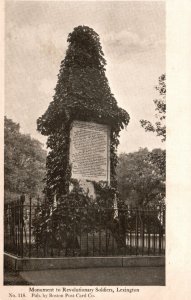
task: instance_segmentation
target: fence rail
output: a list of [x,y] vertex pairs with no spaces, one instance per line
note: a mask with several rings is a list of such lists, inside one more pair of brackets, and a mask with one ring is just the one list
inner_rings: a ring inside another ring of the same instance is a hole
[[32,204],[32,198],[29,204],[25,204],[22,198],[20,202],[5,204],[4,211],[4,250],[19,257],[45,257],[88,256],[151,255],[161,255],[165,253],[165,211],[164,207],[158,206],[151,209],[147,208],[143,209],[128,206],[122,209],[117,208],[95,207],[94,208],[82,207],[77,208],[60,205],[50,207],[45,204]]

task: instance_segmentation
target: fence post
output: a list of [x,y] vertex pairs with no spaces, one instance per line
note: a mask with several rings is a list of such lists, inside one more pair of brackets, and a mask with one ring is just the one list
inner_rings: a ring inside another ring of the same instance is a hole
[[14,237],[13,235],[14,241],[14,252],[18,251],[17,250],[16,237],[17,232],[16,234],[16,219],[15,221],[16,217],[16,214],[15,216],[16,212],[16,206],[14,201],[13,206],[13,226],[14,230],[13,228],[13,233]]
[[[164,238],[165,248],[163,244],[163,247],[165,251],[166,243],[166,209],[163,208],[163,224],[164,232],[165,240]],[[163,239],[162,240],[163,242]]]
[[138,244],[139,238],[138,233],[139,235],[138,224],[138,207],[136,207],[136,221],[135,226],[136,226],[135,230],[136,234],[135,238],[136,240],[136,257],[138,254]]
[[20,254],[22,258],[23,256],[23,228],[24,224],[23,213],[25,198],[25,196],[23,195],[21,195],[20,200],[20,241],[21,249]]
[[159,227],[160,225],[159,230],[159,254],[161,254],[161,247],[162,233],[161,226],[162,228],[162,217],[161,219],[162,214],[161,205],[160,208],[160,217],[159,218],[160,222]]
[[32,199],[30,195],[29,204],[29,257],[31,257],[31,232],[32,218],[32,213],[31,209]]
[[129,217],[128,221],[129,223],[129,218],[131,220],[130,227],[130,238],[129,236],[130,240],[129,242],[130,244],[130,255],[132,255],[132,217],[133,215],[132,204],[132,202],[128,208],[128,219]]
[[7,234],[8,224],[7,209],[7,205],[5,202],[4,207],[4,249],[7,250],[7,238],[8,240]]

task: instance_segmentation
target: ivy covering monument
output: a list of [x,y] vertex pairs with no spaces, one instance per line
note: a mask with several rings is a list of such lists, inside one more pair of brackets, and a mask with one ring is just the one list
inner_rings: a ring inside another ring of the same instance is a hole
[[58,79],[53,100],[46,111],[37,121],[38,130],[44,135],[48,136],[47,145],[51,150],[48,155],[46,165],[47,170],[46,177],[46,194],[51,199],[56,194],[58,198],[68,194],[71,181],[71,169],[69,159],[70,132],[71,124],[74,120],[92,122],[109,125],[111,129],[110,134],[110,169],[111,175],[110,182],[110,186],[113,190],[116,189],[116,174],[117,156],[116,152],[119,141],[119,132],[129,123],[129,116],[127,112],[118,106],[115,98],[110,89],[105,73],[106,60],[105,60],[98,34],[92,29],[86,26],[78,26],[69,35],[67,40],[69,44],[64,60],[61,63]]

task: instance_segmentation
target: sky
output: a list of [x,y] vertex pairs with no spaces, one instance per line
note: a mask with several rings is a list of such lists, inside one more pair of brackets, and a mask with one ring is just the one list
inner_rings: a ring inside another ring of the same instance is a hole
[[36,120],[46,111],[54,93],[61,60],[64,59],[67,46],[67,36],[76,26],[83,25],[91,27],[99,34],[101,43],[107,64],[106,73],[111,90],[120,106],[130,114],[130,124],[120,133],[120,143],[117,153],[137,151],[141,147],[146,147],[150,150],[154,148],[164,148],[164,144],[152,133],[145,132],[139,123],[140,119],[155,121],[155,107],[153,101],[159,96],[154,87],[158,84],[158,77],[165,72],[165,2],[138,1],[110,2],[97,2],[31,1],[11,1],[6,3],[5,54],[5,115],[21,125],[21,132],[29,134],[46,145],[46,137],[37,132]]

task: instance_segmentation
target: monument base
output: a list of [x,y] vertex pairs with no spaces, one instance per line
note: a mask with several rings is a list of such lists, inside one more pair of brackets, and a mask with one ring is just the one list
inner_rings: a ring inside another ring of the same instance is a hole
[[[79,179],[78,184],[79,182],[79,187],[82,188],[83,191],[85,195],[86,195],[91,199],[94,201],[96,199],[96,195],[95,188],[93,183],[84,179]],[[73,190],[74,186],[71,182],[69,189],[70,193]]]

